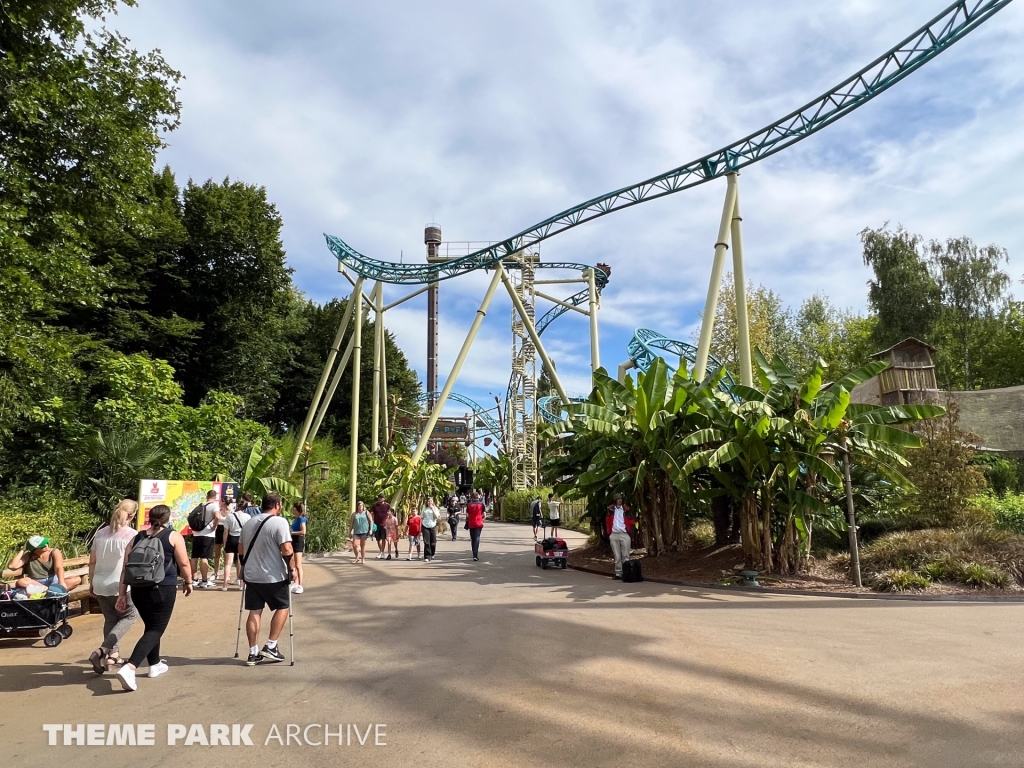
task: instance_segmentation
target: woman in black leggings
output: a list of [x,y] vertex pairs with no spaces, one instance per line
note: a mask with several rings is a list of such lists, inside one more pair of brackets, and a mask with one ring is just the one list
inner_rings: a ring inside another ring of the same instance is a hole
[[[127,691],[137,690],[136,671],[145,659],[148,663],[148,677],[154,678],[168,671],[168,665],[160,657],[160,640],[168,625],[174,607],[179,573],[184,579],[183,592],[186,597],[192,593],[191,569],[183,537],[169,526],[171,509],[166,505],[157,505],[151,509],[149,515],[150,527],[139,533],[125,553],[126,564],[133,548],[145,537],[158,539],[162,543],[164,554],[164,576],[155,586],[132,587],[132,599],[139,617],[144,623],[145,631],[137,643],[130,658],[117,674],[123,689]],[[116,608],[123,611],[127,601],[127,587],[122,576]]]

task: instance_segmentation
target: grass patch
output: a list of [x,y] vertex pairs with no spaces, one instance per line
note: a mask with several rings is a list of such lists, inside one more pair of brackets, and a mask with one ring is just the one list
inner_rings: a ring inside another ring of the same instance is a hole
[[[868,581],[879,591],[901,591],[905,589],[922,589],[932,582],[942,582],[978,588],[1004,588],[1024,582],[1024,538],[1010,532],[987,527],[974,527],[965,529],[928,529],[887,534],[864,546],[861,552],[861,564]],[[909,576],[911,574],[926,582],[923,586]]]
[[701,548],[706,548],[714,545],[716,539],[714,526],[710,521],[700,520],[695,522],[686,532],[686,543],[690,546]]

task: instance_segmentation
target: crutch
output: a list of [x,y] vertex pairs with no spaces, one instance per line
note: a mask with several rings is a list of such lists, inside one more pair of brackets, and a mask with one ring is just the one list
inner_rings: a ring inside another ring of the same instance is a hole
[[289,624],[290,646],[290,653],[291,657],[290,666],[294,666],[295,662],[294,634],[293,627],[292,598],[292,592],[289,584],[288,596]]
[[236,636],[236,645],[234,654],[234,658],[239,658],[239,652],[240,634],[242,626],[242,618],[244,603],[245,583],[243,580],[242,586],[239,611],[238,628]]

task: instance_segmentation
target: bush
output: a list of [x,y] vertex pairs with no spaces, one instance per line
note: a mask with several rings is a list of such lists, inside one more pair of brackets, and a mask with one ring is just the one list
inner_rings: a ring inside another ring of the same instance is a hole
[[1018,460],[1013,460],[990,454],[979,453],[974,456],[973,463],[983,468],[989,488],[995,493],[1000,496],[1008,492],[1017,492],[1020,488],[1020,480],[1021,466]]
[[975,586],[1008,586],[1014,581],[1024,583],[1024,537],[987,527],[977,527],[957,530],[943,529],[929,529],[888,534],[864,546],[861,551],[861,565],[864,573],[877,579],[892,571],[909,571],[932,581],[943,581]]
[[871,581],[871,587],[877,591],[900,592],[911,590],[924,590],[930,586],[930,582],[927,578],[907,569],[890,569],[877,574]]
[[542,515],[547,519],[547,510],[546,503],[548,494],[552,492],[552,488],[539,486],[527,490],[519,491],[511,491],[500,499],[501,517],[502,521],[523,522],[529,522],[531,518],[530,506],[534,499],[540,496],[542,503]]
[[309,494],[307,526],[306,551],[317,553],[338,551],[344,548],[349,529],[348,499],[335,488],[317,488]]
[[1024,536],[1024,494],[1008,493],[1001,497],[990,494],[983,494],[975,497],[972,501],[973,505],[997,528]]
[[87,504],[67,495],[55,491],[36,488],[22,488],[10,492],[0,500],[0,556],[3,568],[24,545],[31,535],[40,534],[50,538],[52,547],[60,548],[66,557],[76,557],[88,553],[86,537],[97,525],[96,517],[90,513]]
[[710,521],[702,520],[693,524],[686,532],[686,541],[690,546],[704,548],[714,546],[716,539],[714,526]]

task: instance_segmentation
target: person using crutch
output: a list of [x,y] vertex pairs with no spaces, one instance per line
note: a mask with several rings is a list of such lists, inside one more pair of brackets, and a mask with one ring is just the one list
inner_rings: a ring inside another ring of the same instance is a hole
[[[264,661],[279,662],[285,659],[278,647],[278,640],[291,613],[290,586],[296,574],[291,562],[293,551],[290,527],[281,516],[282,499],[278,493],[268,493],[262,501],[261,514],[248,520],[243,527],[239,544],[239,556],[242,567],[242,578],[245,583],[244,608],[249,611],[246,623],[246,632],[250,650],[246,664],[251,667]],[[258,643],[264,606],[269,607],[272,612],[268,641],[261,650]]]

